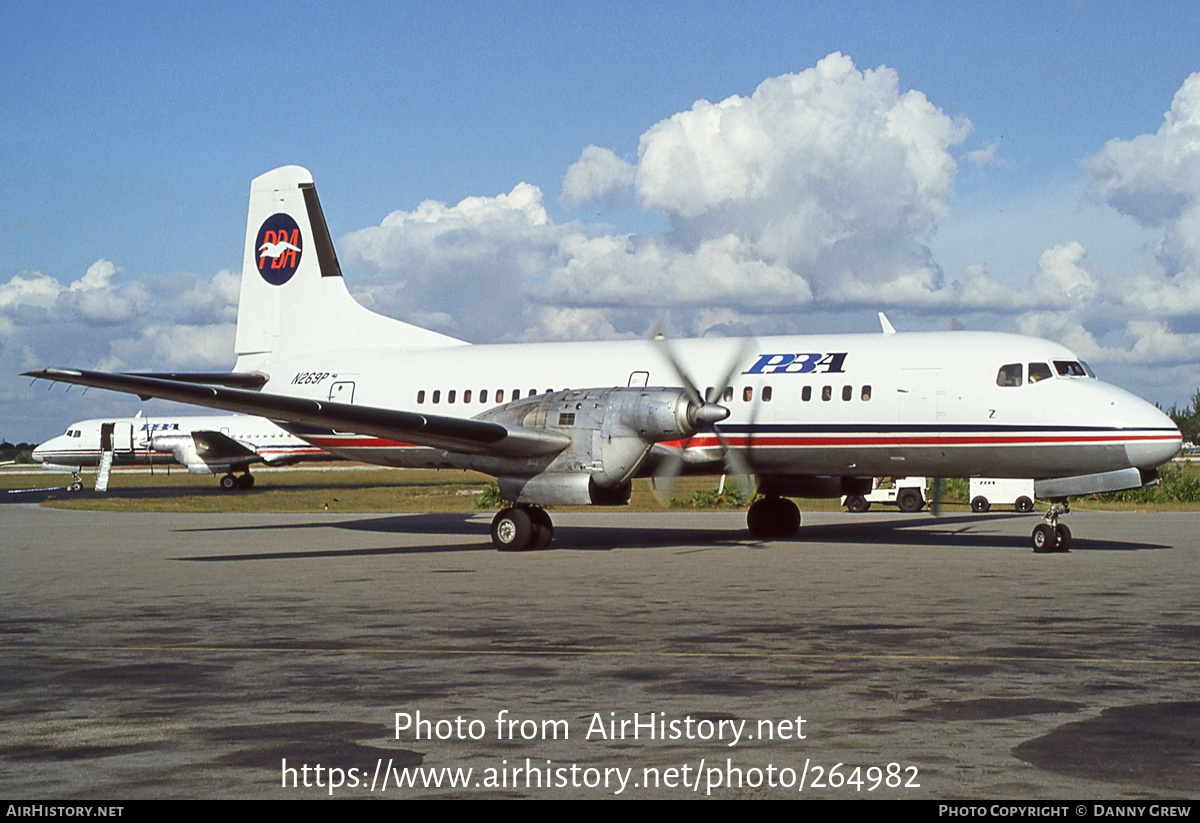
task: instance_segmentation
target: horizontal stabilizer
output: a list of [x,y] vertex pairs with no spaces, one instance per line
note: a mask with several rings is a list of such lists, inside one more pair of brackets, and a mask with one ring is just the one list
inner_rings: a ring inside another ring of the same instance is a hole
[[144,377],[179,382],[217,385],[235,388],[258,389],[265,385],[269,378],[266,374],[259,372],[173,372],[169,373],[124,373],[130,376]]

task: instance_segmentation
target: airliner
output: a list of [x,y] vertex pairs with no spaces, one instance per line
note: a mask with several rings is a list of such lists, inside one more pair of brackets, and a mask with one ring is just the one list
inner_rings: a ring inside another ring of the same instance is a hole
[[222,474],[220,485],[227,490],[252,488],[255,481],[249,466],[258,463],[273,466],[289,465],[304,460],[337,459],[332,455],[293,435],[266,419],[243,415],[162,417],[143,417],[140,411],[135,417],[119,419],[107,418],[73,422],[64,433],[41,444],[31,454],[47,467],[71,470],[74,476],[71,489],[81,489],[79,470],[85,466],[103,466],[105,452],[112,454],[109,465],[164,465],[173,462],[185,466],[191,474]]
[[1059,344],[1023,336],[989,332],[898,333],[881,314],[881,333],[696,339],[477,345],[374,313],[357,303],[347,289],[310,172],[287,165],[252,180],[240,292],[234,372],[223,374],[138,374],[43,367],[26,375],[268,417],[305,441],[344,457],[382,465],[471,469],[493,475],[508,504],[492,520],[492,542],[503,551],[546,547],[555,533],[547,505],[625,505],[635,478],[727,473],[750,478],[758,494],[747,512],[749,531],[758,540],[796,536],[802,519],[792,497],[832,497],[868,493],[874,476],[1033,477],[1050,508],[1030,537],[1035,552],[1064,551],[1071,545],[1066,497],[1141,486],[1156,481],[1156,469],[1179,451],[1181,432],[1158,408],[1098,378],[1080,358]]

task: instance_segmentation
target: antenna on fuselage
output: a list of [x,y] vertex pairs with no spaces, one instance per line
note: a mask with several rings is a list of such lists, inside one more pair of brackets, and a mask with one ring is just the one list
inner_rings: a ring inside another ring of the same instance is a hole
[[889,336],[896,334],[896,330],[883,312],[878,312],[878,316],[882,329],[882,333]]

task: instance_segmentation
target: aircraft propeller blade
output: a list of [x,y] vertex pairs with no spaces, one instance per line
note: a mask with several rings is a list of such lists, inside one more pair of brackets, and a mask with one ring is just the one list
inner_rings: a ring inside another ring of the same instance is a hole
[[933,492],[930,507],[930,511],[934,517],[939,517],[941,513],[941,509],[943,486],[943,478],[939,476],[934,478],[933,485]]
[[737,485],[741,497],[746,501],[752,500],[757,490],[757,481],[752,469],[743,456],[730,446],[723,433],[714,427],[714,431],[723,448],[723,457],[727,470],[726,474],[733,477]]
[[[669,340],[655,329],[650,338],[661,347],[665,357],[690,400],[697,407],[697,417],[712,420],[711,428],[721,446],[723,459],[730,475],[734,476],[742,493],[751,498],[756,487],[752,471],[744,459],[731,448],[725,436],[717,427],[718,422],[728,416],[729,411],[716,402],[723,398],[741,364],[757,345],[754,336],[743,336],[737,350],[712,390],[711,398],[702,396],[698,385],[684,368]],[[683,456],[691,441],[690,437],[683,445],[679,453],[664,460],[652,480],[652,486],[664,504],[669,504],[671,491],[686,462]],[[757,417],[757,397],[751,421]],[[717,409],[725,412],[718,418]]]
[[676,481],[683,470],[684,460],[680,455],[673,453],[668,457],[664,459],[651,479],[652,488],[664,506],[669,506],[672,498],[672,492]]

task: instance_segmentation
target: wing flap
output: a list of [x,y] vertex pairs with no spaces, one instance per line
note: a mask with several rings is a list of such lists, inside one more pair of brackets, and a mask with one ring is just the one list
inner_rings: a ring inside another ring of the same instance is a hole
[[26,376],[134,394],[146,399],[152,397],[265,417],[270,419],[374,436],[462,453],[523,457],[558,453],[570,443],[569,438],[561,433],[470,419],[425,414],[280,395],[242,389],[182,382],[174,380],[128,374],[116,374],[72,369],[44,368],[25,372]]
[[249,462],[259,460],[258,453],[221,432],[206,430],[195,430],[191,434],[198,455],[207,462]]

